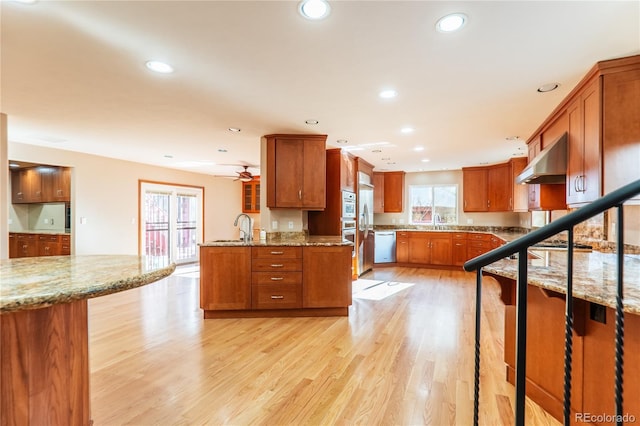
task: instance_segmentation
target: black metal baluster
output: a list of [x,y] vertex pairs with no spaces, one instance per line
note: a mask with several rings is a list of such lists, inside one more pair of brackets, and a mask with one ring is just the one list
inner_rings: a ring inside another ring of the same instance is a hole
[[616,307],[616,322],[615,345],[615,392],[616,424],[620,426],[623,424],[623,368],[624,346],[624,323],[623,300],[623,266],[624,262],[623,207],[621,203],[617,207],[617,284]]
[[515,422],[516,426],[523,426],[525,422],[526,370],[526,349],[527,293],[527,266],[528,256],[527,247],[518,251],[518,269],[517,288],[516,311],[516,378],[515,389],[516,393],[515,406]]
[[573,273],[574,229],[572,226],[568,231],[567,274],[567,284],[565,314],[565,342],[564,365],[564,425],[569,426],[571,421],[571,386],[572,379],[571,375],[572,371],[572,352],[573,314],[573,299],[572,294],[573,288],[572,277]]
[[482,268],[477,269],[476,282],[476,307],[475,330],[475,361],[474,384],[474,405],[473,422],[474,426],[478,426],[479,398],[480,361],[480,334],[481,312],[481,301],[482,279]]

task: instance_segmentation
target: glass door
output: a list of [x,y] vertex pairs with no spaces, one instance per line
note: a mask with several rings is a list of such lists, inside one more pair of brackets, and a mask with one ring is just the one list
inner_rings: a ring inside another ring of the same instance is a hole
[[141,248],[140,252],[147,257],[147,261],[155,265],[165,265],[172,262],[179,264],[198,261],[198,245],[202,240],[202,188],[175,186],[141,182],[140,201],[141,210],[140,215]]

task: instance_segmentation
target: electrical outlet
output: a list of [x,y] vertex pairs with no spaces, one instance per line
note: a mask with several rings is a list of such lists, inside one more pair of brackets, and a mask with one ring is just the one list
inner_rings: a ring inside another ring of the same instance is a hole
[[80,224],[85,225],[87,222],[87,218],[85,217],[81,217],[80,220]]
[[471,225],[472,223],[473,225],[473,219],[467,219],[467,224]]
[[404,224],[404,219],[402,218],[399,219],[399,224]]
[[49,219],[45,218],[44,220],[44,224],[49,224]]
[[278,221],[272,221],[272,227],[271,225],[272,230],[277,230],[278,228]]
[[392,220],[392,224],[396,224],[396,220],[394,217]]
[[289,221],[288,224],[288,229],[293,229],[294,227],[294,223],[293,221]]

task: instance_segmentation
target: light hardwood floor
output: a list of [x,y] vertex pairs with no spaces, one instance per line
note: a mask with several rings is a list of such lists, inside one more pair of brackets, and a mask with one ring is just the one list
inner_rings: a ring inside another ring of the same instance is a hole
[[[145,287],[91,300],[89,306],[91,385],[91,408],[94,425],[216,425],[220,424],[309,425],[468,425],[472,424],[473,384],[474,274],[457,271],[405,268],[380,268],[362,278],[415,283],[412,287],[380,301],[354,299],[349,318],[202,319],[202,312],[198,307],[198,278],[176,275]],[[499,299],[498,284],[486,278],[483,292],[482,357],[480,421],[484,425],[513,424],[513,387],[504,380],[503,347],[503,307]],[[527,402],[527,423],[537,425],[560,425],[533,403]]]

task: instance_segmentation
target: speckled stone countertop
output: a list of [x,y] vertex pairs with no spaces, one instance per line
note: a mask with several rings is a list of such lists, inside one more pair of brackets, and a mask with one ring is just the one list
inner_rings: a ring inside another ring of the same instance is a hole
[[352,246],[352,243],[337,236],[305,236],[307,237],[295,238],[284,238],[280,239],[276,238],[270,238],[265,241],[255,240],[247,243],[237,240],[215,240],[202,243],[200,246],[207,247],[241,246],[259,247],[264,246]]
[[21,231],[10,231],[10,233],[15,234],[37,234],[56,235],[69,235],[72,233],[64,231],[46,230],[23,230]]
[[[617,272],[616,253],[591,252],[574,252],[573,269],[573,297],[593,302],[610,307],[615,308],[617,281]],[[566,295],[567,273],[567,251],[537,250],[528,251],[536,258],[528,260],[528,284],[561,293]],[[623,273],[624,293],[624,311],[635,314],[640,314],[640,255],[624,255]],[[515,280],[517,279],[517,260],[504,259],[484,267],[483,271]]]
[[37,309],[68,302],[101,296],[137,287],[154,282],[171,274],[175,269],[175,264],[160,267],[148,264],[148,258],[130,255],[96,255],[92,256],[65,256],[37,257],[0,260],[0,314],[30,309]]

